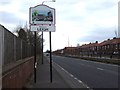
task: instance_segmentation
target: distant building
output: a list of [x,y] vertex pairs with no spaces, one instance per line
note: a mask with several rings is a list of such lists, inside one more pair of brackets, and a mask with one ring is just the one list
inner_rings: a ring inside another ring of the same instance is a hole
[[80,48],[79,52],[80,50],[80,55],[85,56],[93,56],[97,57],[95,56],[99,57],[103,57],[116,58],[120,58],[120,38],[113,37],[115,38],[111,39],[105,40],[103,42],[99,43],[98,42],[94,43],[87,44],[80,46],[79,50]]
[[85,45],[80,46],[79,50],[81,55],[90,56],[97,55],[99,46],[99,44],[97,40],[95,43],[83,44]]
[[77,55],[78,53],[78,47],[66,47],[62,50],[64,50],[64,54],[67,55]]
[[60,50],[53,51],[53,54],[57,54],[58,55],[63,54],[64,50],[63,52],[63,49],[58,49]]
[[103,42],[98,43],[98,41],[97,41],[94,43],[85,44],[78,47],[66,47],[62,49],[54,51],[55,54],[60,55],[76,55],[86,57],[86,56],[89,57],[98,57],[102,58],[100,57],[109,58],[116,58],[120,59],[120,38],[113,37],[115,38],[111,39],[110,39],[102,41]]

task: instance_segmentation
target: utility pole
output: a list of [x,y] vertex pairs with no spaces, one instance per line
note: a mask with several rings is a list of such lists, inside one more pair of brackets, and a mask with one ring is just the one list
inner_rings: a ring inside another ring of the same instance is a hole
[[69,42],[69,36],[68,39],[68,48],[70,43]]

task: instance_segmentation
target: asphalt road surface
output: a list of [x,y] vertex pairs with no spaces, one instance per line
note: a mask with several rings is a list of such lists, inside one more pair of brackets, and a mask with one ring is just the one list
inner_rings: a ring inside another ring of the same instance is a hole
[[75,77],[83,82],[88,86],[91,88],[118,88],[118,75],[119,77],[118,71],[118,67],[117,65],[107,64],[91,61],[89,61],[78,59],[66,57],[56,56],[51,57],[53,58],[53,61],[59,65]]

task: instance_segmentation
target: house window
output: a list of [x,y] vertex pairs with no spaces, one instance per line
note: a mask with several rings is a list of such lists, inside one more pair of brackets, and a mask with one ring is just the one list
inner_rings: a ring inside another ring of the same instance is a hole
[[117,47],[118,45],[116,43],[115,48],[115,49],[119,48]]
[[106,51],[106,47],[105,45],[105,49]]
[[120,42],[119,44],[119,50],[120,48]]
[[111,43],[110,47],[111,45],[111,49],[113,49],[113,45]]

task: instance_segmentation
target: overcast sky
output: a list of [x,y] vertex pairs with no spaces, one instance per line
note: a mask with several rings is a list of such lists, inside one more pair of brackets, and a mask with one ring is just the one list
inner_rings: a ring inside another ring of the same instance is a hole
[[[69,46],[77,46],[77,44],[80,44],[81,45],[86,43],[98,41],[100,42],[109,38],[112,38],[116,36],[115,33],[115,29],[117,32],[118,28],[118,1],[120,0],[56,0],[56,2],[45,2],[44,4],[56,9],[56,32],[52,32],[52,50],[60,49],[65,47],[68,46],[68,42],[69,42]],[[29,22],[29,7],[33,7],[37,5],[43,3],[41,2],[45,0],[0,0],[0,24],[4,25],[5,27],[11,31],[12,31],[19,25],[23,25],[27,22]],[[44,34],[45,43],[44,41],[44,50],[49,49],[49,34],[50,33],[46,32]]]

